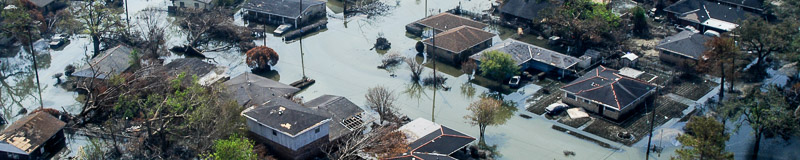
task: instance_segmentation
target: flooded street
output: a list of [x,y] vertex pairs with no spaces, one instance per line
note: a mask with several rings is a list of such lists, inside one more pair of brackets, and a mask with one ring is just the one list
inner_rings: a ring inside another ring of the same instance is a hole
[[[338,2],[328,2],[328,29],[310,35],[303,39],[305,71],[306,76],[316,80],[315,84],[297,95],[309,100],[327,94],[343,96],[360,105],[366,104],[364,96],[370,86],[384,86],[394,91],[399,96],[398,105],[401,113],[413,119],[419,117],[426,118],[473,136],[478,136],[478,127],[469,125],[463,117],[470,112],[466,109],[471,102],[476,101],[481,93],[488,92],[486,88],[466,81],[468,77],[455,68],[441,64],[437,66],[447,76],[446,86],[453,88],[448,91],[436,91],[436,108],[432,107],[433,90],[426,87],[419,88],[411,84],[408,66],[403,64],[387,69],[377,69],[385,53],[398,53],[408,57],[415,57],[414,45],[419,39],[411,38],[405,31],[405,25],[424,17],[425,0],[385,0],[382,2],[396,7],[384,16],[369,17],[359,16],[344,19]],[[487,144],[498,146],[502,159],[645,159],[645,145],[624,146],[618,145],[619,150],[604,148],[597,144],[551,129],[555,122],[526,111],[520,105],[514,116],[503,125],[488,127],[486,132]],[[62,49],[39,52],[39,71],[44,106],[75,113],[80,111],[79,95],[54,85],[58,82],[52,75],[63,72],[66,65],[72,64],[79,68],[86,62],[84,54],[87,48],[91,51],[91,42],[86,36],[76,35],[71,38],[71,43]],[[16,113],[24,107],[31,112],[38,104],[35,80],[31,68],[30,54],[22,52],[15,56],[2,58],[2,73],[4,77],[17,72],[22,72],[2,80],[2,95],[3,115],[10,123],[22,116]],[[287,84],[303,78],[301,64],[300,45],[299,41],[285,42],[281,38],[270,35],[266,39],[267,46],[272,48],[281,56],[273,71],[265,76]],[[206,56],[213,59],[218,65],[227,66],[229,75],[234,76],[251,70],[245,63],[245,55],[232,48],[229,52],[206,52]],[[488,9],[491,4],[489,0],[460,1],[456,0],[430,0],[427,7],[438,12],[448,10],[460,4],[468,11],[477,12]],[[169,1],[161,0],[154,1],[130,0],[130,16],[151,5],[166,10]],[[541,88],[532,84],[517,92],[511,94],[506,98],[523,103],[525,97]],[[383,54],[371,49],[379,35],[385,36],[392,44],[392,48]],[[186,39],[174,26],[166,47],[181,45]],[[85,137],[68,136],[68,150],[74,150],[86,141]],[[660,157],[651,156],[658,159],[668,159],[676,147],[666,147]],[[493,41],[498,42],[507,37],[508,33],[496,31],[504,37],[496,36]],[[575,156],[565,157],[563,151],[575,151]],[[183,56],[171,55],[164,58],[168,61]],[[531,119],[521,118],[519,114],[532,115]],[[257,45],[265,44],[262,38],[255,41]],[[429,68],[422,75],[427,76],[433,71]],[[532,41],[537,38],[526,37]],[[175,17],[168,17],[172,22]]]

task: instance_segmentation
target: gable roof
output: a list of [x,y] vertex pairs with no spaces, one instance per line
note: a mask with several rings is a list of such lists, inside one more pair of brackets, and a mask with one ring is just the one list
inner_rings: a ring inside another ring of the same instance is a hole
[[55,1],[53,0],[30,0],[30,2],[31,2],[38,7],[44,7],[49,4]]
[[416,158],[425,159],[448,158],[452,159],[449,155],[457,151],[475,140],[475,138],[447,127],[435,123],[423,118],[418,118],[397,129],[405,134],[409,143],[408,147],[410,148],[407,155],[395,157],[389,159],[401,159]]
[[495,35],[495,34],[484,31],[480,29],[469,26],[460,26],[440,33],[431,38],[426,39],[422,42],[427,45],[432,45],[434,38],[438,39],[435,47],[449,51],[455,53],[460,53],[479,44],[487,41],[492,39]]
[[[301,0],[248,0],[243,6],[242,8],[248,10],[258,12],[265,13],[291,18],[298,18],[301,14],[301,8],[300,4]],[[323,5],[327,2],[315,0],[302,0],[302,11],[306,10],[312,6],[319,5]]]
[[561,89],[577,96],[591,100],[595,102],[609,106],[620,111],[634,103],[637,100],[646,96],[652,91],[656,89],[656,86],[642,81],[620,75],[617,70],[610,69],[603,66],[598,66],[582,76],[567,85],[561,87]]
[[499,51],[503,53],[509,54],[516,63],[516,65],[521,65],[530,61],[535,61],[550,65],[562,69],[567,69],[578,63],[580,59],[554,51],[541,47],[509,38],[506,40],[480,52],[469,57],[479,62],[485,52],[494,51]]
[[757,10],[763,10],[763,0],[717,0],[720,2],[730,4],[732,5],[744,7]]
[[131,66],[132,54],[133,50],[125,45],[119,45],[106,51],[105,51],[103,55],[98,56],[92,59],[91,62],[97,72],[95,72],[91,69],[90,65],[85,65],[82,69],[72,73],[72,76],[89,78],[93,78],[94,73],[99,73],[97,79],[108,79],[110,76],[117,75],[125,71]]
[[663,40],[656,47],[657,49],[667,51],[681,55],[685,57],[697,60],[706,50],[705,42],[713,38],[702,34],[696,33],[689,31],[683,31],[677,34],[667,37]]
[[730,31],[738,26],[738,21],[746,19],[746,16],[751,13],[735,7],[724,5],[718,2],[710,2],[703,0],[682,0],[667,7],[663,10],[675,14],[680,19],[686,20],[694,23],[698,23],[702,25],[727,31]]
[[512,15],[530,20],[533,20],[541,17],[540,12],[548,8],[556,7],[556,6],[560,5],[560,0],[558,3],[554,3],[549,0],[506,0],[505,4],[500,8],[500,12],[503,13]]
[[345,97],[330,95],[324,95],[304,103],[304,106],[308,107],[332,119],[332,123],[330,125],[329,139],[334,140],[352,131],[358,127],[363,126],[368,123],[363,121],[362,117],[364,110],[346,98]]
[[428,17],[421,20],[417,21],[417,23],[426,27],[434,28],[440,32],[444,31],[461,26],[469,26],[480,29],[485,28],[487,24],[482,23],[446,12],[444,12],[439,14]]
[[275,99],[281,99],[281,97],[286,97],[300,91],[300,89],[263,77],[247,72],[230,79],[222,84],[227,87],[228,94],[241,106],[259,104]]
[[242,115],[251,120],[268,127],[281,132],[292,137],[294,137],[320,125],[324,124],[331,119],[322,114],[309,108],[304,107],[299,104],[283,98],[276,98],[267,102],[249,107],[242,112]]
[[222,66],[217,66],[213,64],[208,63],[198,58],[179,58],[181,59],[176,59],[169,63],[163,66],[167,74],[172,77],[176,77],[182,73],[185,73],[188,80],[192,80],[193,76],[197,76],[197,83],[201,85],[205,86],[216,83],[216,82],[229,77],[225,72],[226,67]]
[[13,146],[21,150],[26,154],[30,154],[42,145],[61,130],[67,124],[46,112],[37,112],[21,118],[10,125],[0,133],[0,140]]

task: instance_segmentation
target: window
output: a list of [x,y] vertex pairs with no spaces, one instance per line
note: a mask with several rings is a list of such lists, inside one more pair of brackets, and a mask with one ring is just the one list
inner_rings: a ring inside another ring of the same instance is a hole
[[567,94],[566,97],[570,99],[576,99],[576,96],[572,94],[568,93],[565,94]]
[[588,99],[582,98],[582,101],[585,103],[590,103],[592,102]]
[[275,136],[277,136],[277,132],[274,130],[272,130],[272,134]]
[[315,129],[315,133],[319,133],[320,132],[320,128],[319,127]]
[[180,6],[181,8],[185,7],[185,6],[184,2],[180,2]]

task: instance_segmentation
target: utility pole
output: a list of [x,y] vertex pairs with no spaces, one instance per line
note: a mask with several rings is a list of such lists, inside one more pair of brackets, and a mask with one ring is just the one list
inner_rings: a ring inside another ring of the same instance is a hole
[[297,26],[299,30],[300,28],[300,37],[299,42],[300,48],[301,58],[302,76],[303,74],[302,80],[304,80],[304,82],[307,78],[306,73],[305,75],[304,60],[304,55],[302,41],[304,34],[302,28],[297,24],[302,24],[303,12],[304,8],[303,7],[302,1],[304,0],[300,0],[300,15],[298,19],[299,23],[296,22],[296,28]]
[[126,0],[124,1],[125,5],[125,9],[126,19],[127,27],[125,28],[129,28],[127,29],[129,33],[130,31],[130,21],[128,7],[128,0]]
[[[438,85],[437,79],[436,76],[436,61],[435,54],[433,53],[427,53],[431,55],[433,63],[433,78],[434,82],[433,93],[433,100],[431,116],[431,121],[434,122],[435,122],[435,111],[436,97],[436,93]],[[434,52],[436,50],[436,46],[435,44],[436,40],[435,39],[436,35],[435,33],[436,29],[434,27],[433,30],[433,35],[432,42],[434,49],[433,47]],[[426,1],[426,9],[427,7],[427,0]],[[438,22],[437,25],[438,27]]]
[[[33,42],[31,30],[33,27],[27,29],[30,52],[32,56],[33,60],[33,66],[36,77],[37,88],[39,96],[40,109],[43,108],[43,104],[40,83],[38,71],[38,69],[36,57],[35,50],[33,46]],[[29,24],[28,24],[26,25],[31,25]]]
[[[650,135],[648,139],[647,149],[646,154],[646,160],[649,160],[650,151],[651,143],[653,135],[654,121],[655,119],[656,109],[654,106],[653,109],[650,122]],[[645,103],[645,107],[649,107],[649,105],[646,101]],[[655,102],[654,103],[655,105]]]

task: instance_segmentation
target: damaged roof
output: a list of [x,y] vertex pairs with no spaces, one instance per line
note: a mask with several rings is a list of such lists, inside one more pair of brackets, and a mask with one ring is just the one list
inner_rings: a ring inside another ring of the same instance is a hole
[[656,47],[657,49],[667,51],[674,53],[693,59],[697,60],[706,50],[705,42],[711,39],[712,37],[690,31],[683,31],[675,35],[667,37],[663,40]]
[[300,91],[300,89],[254,74],[246,72],[231,79],[223,83],[227,88],[228,93],[240,106],[259,104],[275,99],[279,99],[290,96]]
[[488,25],[486,24],[452,14],[447,12],[444,12],[439,14],[425,18],[417,22],[419,24],[428,27],[433,28],[440,32],[455,28],[461,26],[469,26],[480,29],[484,28]]
[[81,69],[71,74],[72,76],[89,78],[93,78],[94,73],[98,73],[98,79],[108,79],[110,76],[117,75],[127,70],[132,64],[133,57],[132,56],[133,49],[130,48],[124,45],[119,45],[106,51],[103,54],[93,58],[91,61],[92,65],[97,72],[95,72],[91,69],[90,65],[86,65]]
[[705,26],[716,28],[721,30],[730,31],[738,26],[738,21],[747,19],[747,15],[751,13],[736,7],[725,5],[718,2],[711,2],[703,0],[682,0],[671,5],[665,8],[664,11],[674,13],[680,19],[686,20],[695,23],[699,23]]
[[461,26],[437,34],[433,37],[424,40],[423,43],[427,45],[433,45],[433,41],[435,37],[437,42],[435,45],[435,47],[447,50],[453,53],[460,53],[475,46],[490,40],[496,35],[477,28],[469,26]]
[[365,122],[362,118],[364,110],[346,98],[345,97],[330,95],[324,95],[304,103],[304,106],[308,107],[326,116],[331,118],[333,122],[330,125],[329,139],[335,140],[359,127],[362,127],[369,122]]
[[508,39],[476,54],[469,57],[479,62],[481,60],[485,52],[494,51],[499,51],[503,53],[509,54],[516,63],[516,65],[521,65],[530,61],[535,61],[539,62],[562,69],[567,69],[578,63],[580,59],[554,51],[541,47],[516,40],[512,39]]
[[24,152],[19,154],[30,154],[45,143],[62,129],[67,124],[46,112],[37,112],[23,117],[10,125],[0,133],[0,140],[13,146]]
[[196,58],[180,58],[173,61],[163,66],[167,74],[172,77],[176,77],[182,73],[185,73],[186,78],[192,78],[193,76],[197,76],[198,84],[205,86],[212,84],[222,79],[229,78],[229,77],[225,72],[226,67],[222,66],[217,66],[213,64],[208,63],[200,59]]
[[397,129],[405,134],[409,143],[408,147],[410,148],[407,155],[395,157],[389,159],[407,159],[411,158],[428,159],[436,159],[440,158],[447,159],[453,159],[449,155],[464,147],[475,140],[475,138],[460,132],[439,124],[435,123],[423,118],[418,118]]
[[[298,18],[301,14],[301,0],[248,0],[243,6],[242,8],[247,10],[264,13],[276,15],[283,17],[292,18]],[[302,0],[302,11],[306,10],[312,6],[319,5],[323,5],[327,2],[315,0]]]
[[655,90],[656,86],[643,81],[620,75],[618,71],[602,66],[598,66],[582,76],[567,85],[561,87],[561,89],[577,96],[588,99],[595,102],[609,106],[620,111],[634,103],[637,99],[647,96],[650,92]]
[[243,116],[256,122],[263,125],[281,132],[292,137],[294,137],[306,131],[330,121],[330,119],[325,115],[284,98],[276,98],[267,102],[249,107],[242,112]]

